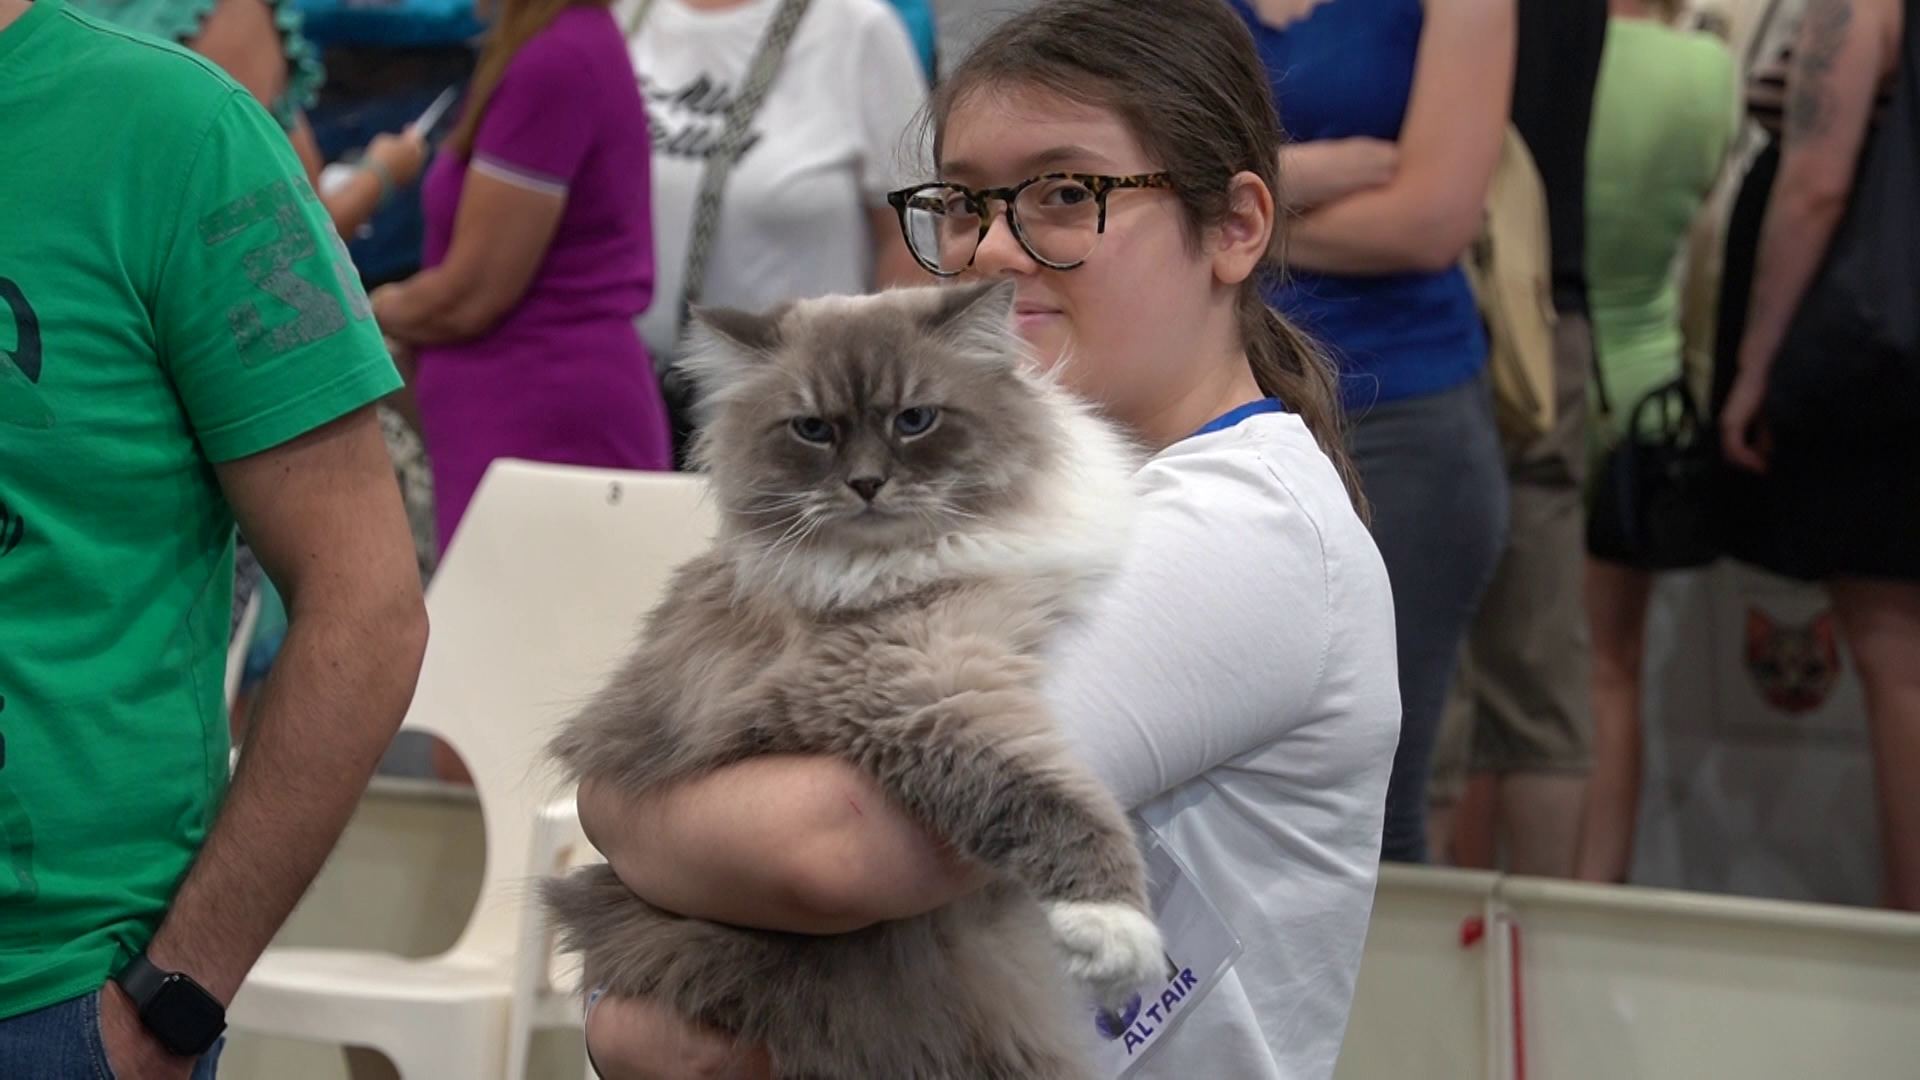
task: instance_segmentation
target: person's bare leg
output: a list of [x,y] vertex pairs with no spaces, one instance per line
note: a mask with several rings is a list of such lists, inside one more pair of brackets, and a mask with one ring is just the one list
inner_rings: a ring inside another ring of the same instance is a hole
[[1920,911],[1920,584],[1844,578],[1828,584],[1840,625],[1860,675],[1868,713],[1882,857],[1884,903],[1891,908]]
[[1474,772],[1469,775],[1464,793],[1454,806],[1451,845],[1454,866],[1475,869],[1496,869],[1500,864],[1496,815],[1498,800],[1497,778],[1489,772]]
[[1514,874],[1562,878],[1573,877],[1582,834],[1583,812],[1589,785],[1588,774],[1579,772],[1526,771],[1508,773],[1498,776],[1498,823],[1504,847],[1506,871]]
[[1482,711],[1488,718],[1474,756],[1498,832],[1479,846],[1488,862],[1499,848],[1501,866],[1513,873],[1566,876],[1572,872],[1584,801],[1584,773],[1591,761],[1590,642],[1582,601],[1586,521],[1583,492],[1588,455],[1587,392],[1595,341],[1585,316],[1565,311],[1554,333],[1555,419],[1552,430],[1509,452],[1511,505],[1507,548],[1472,630],[1471,645],[1480,674]]
[[1593,648],[1592,680],[1595,721],[1594,755],[1575,876],[1586,881],[1621,882],[1626,879],[1632,856],[1641,781],[1642,749],[1640,718],[1645,631],[1652,575],[1605,561],[1587,560],[1585,595]]
[[1455,824],[1455,813],[1458,803],[1456,799],[1429,799],[1427,822],[1429,858],[1433,865],[1446,866],[1457,865],[1453,853],[1453,840]]
[[1463,645],[1453,684],[1450,688],[1440,728],[1436,735],[1428,794],[1427,834],[1429,861],[1436,865],[1460,865],[1455,858],[1455,833],[1458,819],[1457,812],[1467,784],[1479,722],[1474,660],[1470,650]]

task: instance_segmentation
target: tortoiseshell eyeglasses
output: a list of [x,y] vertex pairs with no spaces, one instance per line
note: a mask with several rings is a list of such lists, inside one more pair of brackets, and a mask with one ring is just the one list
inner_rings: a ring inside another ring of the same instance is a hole
[[1116,189],[1172,188],[1168,173],[1113,176],[1059,172],[1040,175],[1009,187],[973,189],[954,183],[929,183],[889,193],[888,201],[896,210],[905,239],[916,260],[931,273],[943,277],[957,276],[971,266],[979,247],[993,224],[992,203],[1005,205],[1011,231],[1024,251],[1038,263],[1056,270],[1070,270],[1083,264],[1097,248],[1106,226],[1108,196]]

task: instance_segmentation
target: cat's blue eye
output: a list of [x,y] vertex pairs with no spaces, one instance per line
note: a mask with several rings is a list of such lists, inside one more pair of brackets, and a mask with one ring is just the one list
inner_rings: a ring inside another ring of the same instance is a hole
[[797,438],[805,442],[818,445],[830,445],[834,440],[836,432],[833,425],[828,421],[815,417],[802,417],[791,420],[791,429]]
[[910,438],[924,434],[933,427],[939,416],[939,409],[931,407],[914,407],[903,410],[895,416],[894,425],[896,433],[903,438]]

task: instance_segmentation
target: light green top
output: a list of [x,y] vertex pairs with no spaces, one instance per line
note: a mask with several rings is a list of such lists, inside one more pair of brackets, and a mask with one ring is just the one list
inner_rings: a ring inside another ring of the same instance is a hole
[[0,106],[6,158],[0,169],[0,722],[0,1020],[90,992],[151,935],[212,823],[226,785],[228,733],[222,688],[234,573],[234,518],[212,467],[286,442],[396,389],[400,382],[340,242],[283,134],[260,104],[204,58],[76,13],[62,0],[39,0],[0,34]]
[[1622,419],[1647,392],[1680,374],[1682,344],[1676,264],[1701,202],[1714,181],[1740,122],[1740,102],[1734,57],[1718,40],[1704,34],[1674,30],[1651,20],[1611,18],[1594,101],[1589,145],[1587,205],[1587,276],[1598,357],[1616,418]]
[[[67,0],[76,9],[126,29],[182,44],[197,34],[220,0]],[[300,112],[312,106],[325,76],[316,50],[302,33],[303,22],[295,0],[265,0],[272,11],[280,35],[287,65],[287,85],[271,109],[284,130],[291,131]]]

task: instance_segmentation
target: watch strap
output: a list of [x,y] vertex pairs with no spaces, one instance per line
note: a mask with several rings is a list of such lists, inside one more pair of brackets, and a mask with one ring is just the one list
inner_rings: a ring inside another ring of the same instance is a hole
[[145,1008],[162,987],[169,974],[158,967],[143,952],[134,956],[113,978],[138,1008]]
[[161,970],[144,953],[134,956],[113,978],[133,1002],[142,1024],[169,1052],[179,1056],[197,1057],[207,1052],[226,1028],[224,1005],[186,974]]

